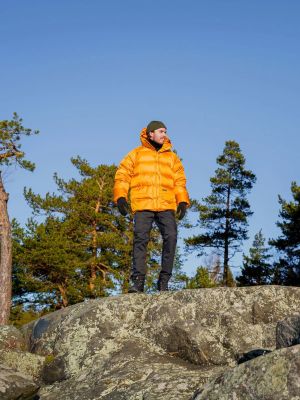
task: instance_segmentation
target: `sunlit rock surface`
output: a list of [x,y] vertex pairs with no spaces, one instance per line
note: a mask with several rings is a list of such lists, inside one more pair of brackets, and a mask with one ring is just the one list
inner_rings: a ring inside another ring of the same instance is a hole
[[194,400],[214,400],[251,399],[290,400],[296,400],[300,399],[300,344],[292,347],[281,349],[247,362],[227,371],[214,379],[198,392],[200,393],[194,397]]
[[200,391],[208,381],[213,383],[216,378],[252,364],[275,359],[274,352],[247,362],[237,367],[237,362],[243,353],[257,349],[275,350],[276,346],[276,323],[300,311],[300,288],[271,286],[263,287],[199,289],[150,295],[142,294],[133,294],[93,300],[78,304],[48,315],[24,327],[23,331],[29,351],[44,357],[47,361],[42,372],[43,384],[39,392],[40,400],[67,400],[126,399],[130,400],[189,399],[201,396]]

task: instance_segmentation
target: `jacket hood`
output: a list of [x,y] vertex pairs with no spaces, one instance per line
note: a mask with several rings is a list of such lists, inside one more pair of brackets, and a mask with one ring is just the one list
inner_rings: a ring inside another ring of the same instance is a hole
[[[140,138],[142,145],[151,149],[154,149],[154,147],[149,143],[147,133],[146,131],[147,127],[143,128],[140,134]],[[167,151],[171,150],[172,146],[172,144],[168,136],[167,136],[160,150],[159,150],[160,152]]]

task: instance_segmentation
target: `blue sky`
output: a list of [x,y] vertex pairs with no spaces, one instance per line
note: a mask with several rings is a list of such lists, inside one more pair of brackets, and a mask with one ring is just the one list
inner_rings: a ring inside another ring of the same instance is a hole
[[[300,33],[299,17],[300,3],[296,1],[186,0],[169,0],[55,1],[12,0],[1,4],[0,44],[1,48],[0,79],[0,119],[10,119],[14,110],[24,119],[24,126],[40,130],[40,135],[24,140],[23,145],[27,158],[36,163],[37,170],[33,173],[12,169],[4,171],[4,182],[10,195],[9,213],[23,224],[30,215],[30,210],[23,197],[23,187],[26,186],[41,194],[54,191],[53,172],[66,179],[77,175],[69,160],[73,156],[80,155],[93,165],[118,163],[125,154],[139,144],[139,132],[151,119],[160,119],[166,123],[170,137],[185,166],[190,196],[199,199],[210,194],[210,178],[216,168],[216,157],[222,152],[226,140],[237,140],[246,158],[246,166],[257,175],[257,181],[249,197],[254,214],[249,221],[249,240],[244,247],[246,252],[259,228],[268,239],[279,234],[275,224],[278,218],[278,194],[290,200],[290,183],[294,180],[300,184],[299,156],[300,98],[300,55],[299,51]],[[201,261],[191,257],[184,268],[191,274]],[[241,263],[238,257],[234,264]]]

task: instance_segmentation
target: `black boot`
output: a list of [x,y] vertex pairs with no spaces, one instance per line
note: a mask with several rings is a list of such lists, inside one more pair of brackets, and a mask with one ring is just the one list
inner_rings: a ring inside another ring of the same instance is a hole
[[137,275],[139,276],[132,277],[132,283],[129,288],[128,291],[128,293],[140,293],[144,292],[144,290],[145,276],[141,275]]
[[168,278],[164,277],[159,277],[159,279],[157,283],[157,290],[160,291],[169,291],[168,286],[168,284],[169,278],[167,277]]

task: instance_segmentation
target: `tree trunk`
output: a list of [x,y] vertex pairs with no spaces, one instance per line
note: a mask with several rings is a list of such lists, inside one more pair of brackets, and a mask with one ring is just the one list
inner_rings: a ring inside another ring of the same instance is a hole
[[96,297],[95,294],[95,282],[97,275],[96,277],[97,259],[97,237],[96,224],[95,222],[93,223],[94,227],[92,234],[93,238],[92,239],[92,261],[90,267],[89,290],[92,297]]
[[223,282],[225,286],[228,286],[228,274],[229,254],[229,237],[230,223],[229,219],[230,209],[230,187],[229,185],[227,193],[226,212],[225,236],[224,245],[224,261],[223,278]]
[[2,180],[0,171],[0,325],[4,325],[8,323],[10,315],[11,302],[12,290],[12,251],[11,228],[8,215],[7,208],[8,195],[5,191]]
[[66,288],[64,284],[58,284],[58,288],[61,295],[62,301],[62,303],[63,307],[67,307],[68,305],[68,300]]
[[[97,251],[98,247],[97,244],[97,223],[94,219],[93,223],[92,240],[92,261],[90,267],[89,288],[92,297],[96,297],[95,288],[95,283],[97,276],[96,272],[97,268]],[[99,283],[99,292],[100,296],[104,296],[104,288],[102,280],[102,278]],[[100,200],[99,198],[98,200],[95,209],[95,214],[99,213],[101,205]],[[102,189],[101,184],[100,187],[100,192]]]

